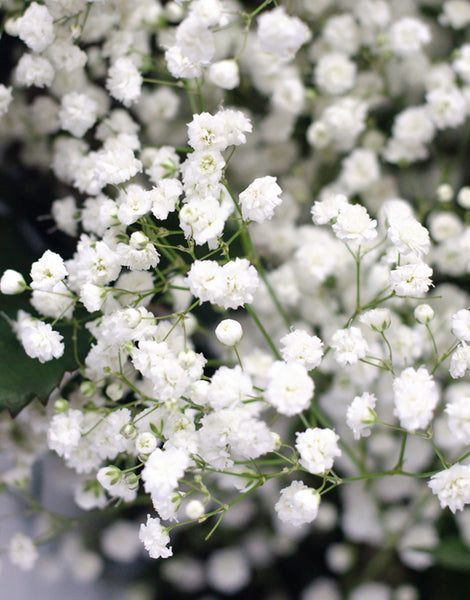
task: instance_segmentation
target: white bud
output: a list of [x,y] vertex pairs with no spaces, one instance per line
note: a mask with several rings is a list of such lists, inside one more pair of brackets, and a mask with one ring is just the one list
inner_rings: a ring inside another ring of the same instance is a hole
[[125,388],[121,382],[113,382],[106,387],[106,394],[111,400],[116,401],[121,400],[124,395]]
[[430,322],[434,317],[434,310],[427,304],[420,304],[415,308],[414,312],[414,316],[417,321],[422,324],[426,324]]
[[69,408],[69,402],[65,399],[61,397],[58,397],[54,403],[54,410],[59,413],[67,411]]
[[189,519],[199,519],[205,513],[204,506],[201,501],[197,500],[192,500],[186,505],[185,512]]
[[466,209],[470,209],[470,187],[466,186],[461,188],[458,194],[457,199],[458,204],[462,207]]
[[3,294],[8,295],[18,294],[23,292],[26,288],[26,284],[24,279],[21,273],[11,269],[7,269],[4,273],[0,281],[0,290]]
[[436,191],[436,194],[439,201],[444,203],[449,202],[451,201],[454,195],[454,191],[451,185],[446,183],[444,183],[439,185]]
[[226,319],[221,321],[215,330],[215,334],[218,340],[223,344],[229,346],[233,346],[239,342],[243,334],[242,328],[239,322],[235,320],[231,319]]
[[135,426],[131,423],[127,423],[121,428],[120,432],[122,436],[126,439],[131,440],[135,438],[137,434],[137,431]]

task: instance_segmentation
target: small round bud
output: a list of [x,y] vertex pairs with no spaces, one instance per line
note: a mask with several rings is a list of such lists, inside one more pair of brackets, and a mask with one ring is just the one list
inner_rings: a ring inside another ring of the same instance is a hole
[[468,209],[470,208],[470,187],[466,186],[461,188],[458,194],[457,199],[458,204],[463,208]]
[[443,203],[446,203],[451,201],[454,195],[454,191],[451,185],[446,183],[444,183],[439,185],[436,191],[436,194],[439,201]]
[[172,1],[164,5],[164,15],[167,20],[172,23],[180,22],[184,15],[184,9],[175,2]]
[[145,456],[149,455],[156,449],[157,445],[157,438],[153,433],[149,432],[145,432],[138,435],[135,442],[136,448],[139,455]]
[[106,394],[111,400],[115,401],[119,401],[124,395],[124,385],[120,382],[113,382],[106,387]]
[[113,465],[109,465],[98,470],[96,477],[98,481],[104,489],[109,490],[113,486],[117,484],[121,479],[122,475],[122,471],[117,466]]
[[134,440],[137,435],[137,431],[136,427],[132,424],[131,423],[127,423],[121,428],[120,432],[123,437],[129,440]]
[[59,413],[67,411],[69,407],[69,402],[65,399],[61,397],[59,399],[58,397],[54,403],[54,410]]
[[198,519],[204,515],[205,511],[204,506],[201,501],[197,500],[192,500],[186,505],[185,512],[189,519]]
[[0,290],[3,294],[8,295],[12,295],[22,293],[27,287],[24,279],[21,273],[11,269],[7,269],[4,273],[0,280]]
[[420,304],[415,308],[414,312],[414,316],[417,321],[422,324],[426,324],[430,322],[434,317],[434,310],[427,304]]
[[80,390],[81,392],[85,397],[89,397],[93,396],[96,392],[96,386],[94,382],[90,381],[83,381],[80,386]]
[[137,231],[131,234],[129,245],[137,250],[141,250],[145,249],[149,242],[149,238],[141,231]]
[[239,322],[232,319],[226,319],[221,321],[215,330],[215,334],[218,340],[223,344],[229,346],[233,346],[239,342],[243,334],[242,328]]
[[129,473],[125,475],[125,481],[130,490],[135,489],[139,486],[139,477],[134,473]]

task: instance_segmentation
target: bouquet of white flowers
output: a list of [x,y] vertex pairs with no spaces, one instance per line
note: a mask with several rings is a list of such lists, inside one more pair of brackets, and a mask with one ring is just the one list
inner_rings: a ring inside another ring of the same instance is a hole
[[[0,91],[0,127],[5,173],[16,156],[25,172],[53,176],[48,217],[74,244],[70,254],[54,246],[37,255],[28,276],[8,267],[0,280],[3,295],[23,294],[2,322],[2,362],[34,374],[34,385],[0,374],[1,490],[20,498],[39,523],[38,535],[18,531],[3,548],[12,563],[29,570],[42,561],[53,561],[82,579],[98,578],[107,561],[134,564],[144,552],[161,563],[160,572],[175,587],[199,599],[208,585],[214,593],[247,595],[257,573],[313,542],[325,566],[315,575],[309,566],[296,581],[286,579],[276,598],[407,600],[436,597],[412,574],[437,563],[469,569],[470,565],[470,379],[470,303],[468,289],[470,266],[470,185],[466,170],[470,146],[470,1],[308,0],[250,2],[238,0],[43,0],[2,0],[4,41],[12,52],[12,69]],[[31,482],[39,466],[67,470],[67,487],[81,513],[58,512],[43,504]],[[92,524],[101,555],[87,536]],[[269,585],[256,598],[275,598]],[[61,467],[45,458],[53,452],[61,458]],[[152,585],[137,597],[153,599]],[[393,564],[397,574],[384,577]]]

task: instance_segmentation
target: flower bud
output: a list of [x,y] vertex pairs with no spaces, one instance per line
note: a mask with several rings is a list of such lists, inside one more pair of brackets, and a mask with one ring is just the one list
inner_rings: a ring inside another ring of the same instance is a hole
[[135,438],[137,434],[137,430],[135,426],[131,423],[127,423],[121,428],[120,432],[122,436],[126,439],[131,440]]
[[446,203],[451,201],[454,195],[454,191],[451,185],[447,184],[448,183],[444,183],[439,185],[436,191],[436,194],[439,201],[443,203]]
[[197,500],[192,500],[186,505],[185,512],[189,519],[198,519],[203,516],[205,511],[204,506],[201,501]]
[[69,402],[65,399],[61,397],[57,398],[54,404],[54,410],[59,413],[64,412],[69,409]]
[[93,396],[96,392],[96,386],[94,382],[90,381],[83,381],[80,386],[80,390],[81,392],[85,397],[89,397]]
[[113,382],[106,387],[106,394],[111,400],[116,401],[120,400],[123,397],[124,393],[124,387],[122,383],[120,382]]
[[22,293],[27,287],[24,279],[21,273],[11,269],[7,269],[4,273],[0,281],[0,290],[3,294],[8,295],[12,295]]
[[420,304],[415,308],[414,312],[414,316],[417,321],[422,324],[426,324],[430,322],[433,318],[435,313],[433,309],[427,304]]
[[229,346],[233,346],[239,342],[243,334],[243,330],[239,322],[232,319],[226,319],[221,321],[215,330],[215,334],[218,340],[223,344]]

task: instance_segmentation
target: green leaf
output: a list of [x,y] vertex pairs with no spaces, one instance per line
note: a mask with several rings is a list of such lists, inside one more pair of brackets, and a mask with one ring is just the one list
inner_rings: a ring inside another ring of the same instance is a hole
[[[65,350],[64,355],[59,359],[42,364],[38,360],[29,358],[13,332],[11,326],[4,318],[0,317],[0,411],[7,409],[14,417],[25,407],[36,398],[45,403],[51,393],[60,382],[66,372],[74,371],[78,367],[74,352],[74,346],[71,334],[71,327],[66,328],[54,327],[64,336]],[[79,345],[79,357],[81,361],[85,353],[83,339]]]
[[462,571],[470,571],[470,549],[464,545],[460,539],[456,536],[447,538],[441,541],[437,547],[431,550],[427,550],[423,548],[418,549],[423,551],[428,552],[433,556],[435,562],[442,567],[453,570]]

